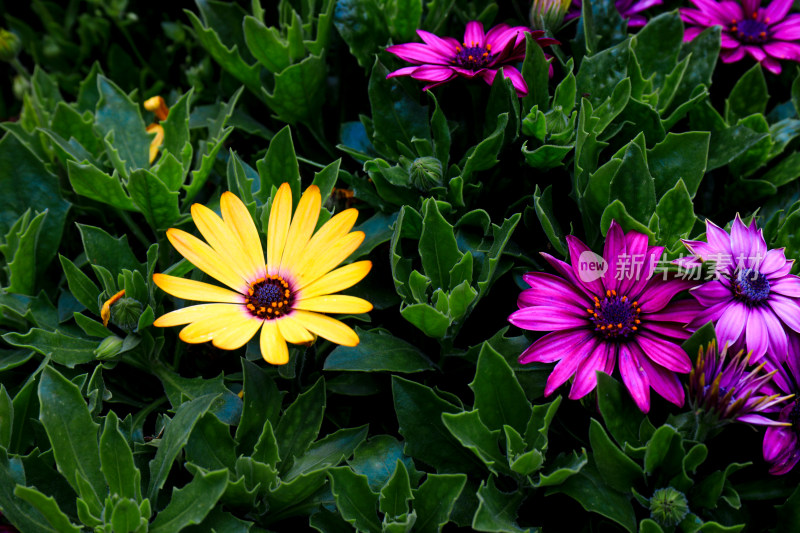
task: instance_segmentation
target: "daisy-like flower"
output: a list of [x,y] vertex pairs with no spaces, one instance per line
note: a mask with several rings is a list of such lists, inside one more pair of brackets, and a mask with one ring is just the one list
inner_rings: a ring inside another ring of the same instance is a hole
[[690,299],[671,303],[674,296],[692,286],[690,281],[679,279],[667,279],[653,274],[664,248],[648,246],[647,236],[634,231],[626,234],[614,220],[608,233],[602,258],[591,252],[585,244],[573,236],[567,236],[571,265],[543,253],[541,254],[559,274],[529,273],[523,277],[532,288],[522,292],[518,301],[519,309],[508,318],[511,323],[526,330],[551,332],[537,340],[519,356],[520,363],[558,361],[547,381],[544,395],[549,395],[573,375],[574,379],[569,394],[570,399],[581,398],[596,387],[596,370],[611,374],[618,359],[622,379],[641,411],[648,412],[650,405],[650,387],[670,402],[682,407],[685,393],[675,373],[688,373],[691,369],[690,358],[677,343],[689,337],[691,333],[683,327],[693,319],[698,305]]
[[523,26],[510,27],[503,24],[494,27],[485,34],[482,22],[472,21],[467,24],[463,40],[460,44],[455,38],[449,37],[442,38],[423,30],[417,30],[418,35],[425,43],[408,43],[388,46],[386,50],[415,65],[402,68],[390,73],[387,77],[408,76],[418,80],[429,82],[422,90],[427,90],[447,82],[458,76],[470,79],[478,77],[491,85],[498,71],[502,66],[504,75],[511,80],[519,97],[528,93],[527,85],[519,71],[512,63],[522,60],[525,54],[525,33],[530,33],[541,47],[559,43],[555,40],[543,37],[545,31],[533,31]]
[[699,327],[710,321],[714,323],[718,342],[722,345],[728,344],[734,352],[743,349],[752,353],[752,362],[759,362],[766,352],[781,360],[785,358],[787,351],[787,338],[784,326],[800,333],[800,278],[790,274],[793,261],[787,261],[783,249],[768,250],[761,230],[752,222],[748,228],[738,215],[732,225],[730,234],[710,221],[706,220],[706,241],[682,241],[693,256],[679,259],[677,263],[687,269],[697,268],[702,261],[713,261],[716,265],[716,278],[695,288],[690,292],[703,307],[693,322],[693,327]]
[[768,393],[778,390],[785,393],[794,395],[793,401],[787,402],[778,415],[778,421],[785,424],[781,426],[767,427],[763,442],[763,455],[765,460],[771,464],[769,472],[775,475],[781,475],[789,472],[800,460],[800,336],[791,332],[788,336],[789,355],[783,363],[779,363],[770,358],[766,359],[767,368],[775,368],[777,371],[772,382],[766,388]]
[[732,356],[726,347],[719,351],[714,341],[706,349],[700,348],[695,365],[689,376],[689,398],[694,411],[707,413],[714,425],[722,425],[731,421],[736,421],[759,425],[775,426],[784,424],[766,417],[762,413],[774,411],[776,406],[791,398],[777,393],[765,393],[762,388],[770,382],[777,371],[763,372],[766,361],[748,370],[750,355],[745,355],[741,349]]
[[684,41],[690,41],[708,27],[721,26],[721,60],[726,63],[736,62],[744,58],[745,54],[749,55],[774,74],[780,74],[781,66],[777,59],[784,59],[800,62],[800,14],[788,15],[793,0],[774,0],[765,8],[760,7],[760,0],[744,0],[740,3],[728,0],[720,2],[713,0],[691,0],[696,8],[680,8],[681,18],[690,26],[685,30]]
[[211,303],[190,306],[167,313],[156,320],[154,325],[162,327],[185,325],[178,336],[187,343],[212,342],[215,347],[228,350],[240,348],[260,330],[260,345],[263,358],[273,364],[286,364],[289,357],[287,343],[306,344],[313,342],[316,334],[336,344],[355,346],[360,340],[351,328],[338,320],[321,313],[363,313],[372,310],[372,304],[360,298],[334,293],[350,287],[365,277],[372,267],[371,261],[360,261],[336,269],[364,240],[364,232],[350,232],[358,216],[357,209],[348,209],[334,216],[314,234],[320,211],[321,197],[317,186],[311,185],[302,196],[293,217],[291,188],[284,182],[274,197],[268,225],[266,265],[259,234],[244,204],[232,192],[223,193],[220,202],[222,218],[205,206],[194,204],[191,209],[192,217],[206,243],[186,232],[173,228],[167,230],[167,237],[176,249],[195,266],[232,289],[163,274],[154,274],[153,281],[164,291],[178,298]]
[[[643,27],[647,22],[647,18],[640,13],[654,6],[663,4],[663,0],[615,0],[615,6],[622,18],[627,19],[629,27]],[[581,16],[581,12],[582,4],[581,0],[573,0],[574,9],[569,12],[565,18],[567,20]]]

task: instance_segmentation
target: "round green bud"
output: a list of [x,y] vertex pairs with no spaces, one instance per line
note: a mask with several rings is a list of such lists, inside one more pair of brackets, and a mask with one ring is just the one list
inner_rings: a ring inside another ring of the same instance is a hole
[[119,354],[122,348],[124,341],[125,340],[115,335],[104,338],[103,340],[94,351],[96,358],[100,360],[106,360],[114,358],[118,354]]
[[22,45],[20,38],[15,34],[4,29],[0,28],[0,60],[7,62],[13,61],[17,56],[21,49]]
[[437,186],[441,186],[443,182],[443,171],[441,162],[435,157],[426,156],[415,159],[411,164],[409,171],[410,179],[413,185],[419,189],[425,191]]
[[138,326],[138,322],[139,318],[142,313],[142,305],[136,300],[132,298],[123,297],[113,304],[110,309],[111,313],[111,322],[129,333],[135,331]]
[[657,489],[650,499],[650,506],[651,518],[663,526],[675,526],[682,522],[689,512],[688,501],[683,493],[671,487]]

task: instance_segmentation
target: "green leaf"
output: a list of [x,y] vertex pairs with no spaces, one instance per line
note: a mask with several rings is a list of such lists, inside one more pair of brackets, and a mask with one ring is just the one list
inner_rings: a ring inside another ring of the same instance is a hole
[[542,145],[531,151],[527,149],[527,140],[521,148],[527,164],[534,168],[545,170],[561,166],[564,159],[573,149],[573,145],[562,146],[550,145]]
[[23,487],[26,483],[24,470],[21,461],[15,457],[9,458],[5,449],[0,446],[0,505],[5,518],[25,533],[29,532],[59,533],[59,530],[52,527],[44,516],[33,506],[19,498],[15,494],[15,488],[19,486]]
[[41,212],[31,219],[31,211],[27,210],[16,222],[5,236],[5,242],[0,246],[0,250],[5,257],[8,273],[8,283],[7,290],[14,293],[31,295],[35,293],[36,277],[37,270],[36,256],[37,242],[39,238],[43,222],[46,218],[47,212]]
[[649,172],[644,154],[638,143],[632,141],[628,146],[622,158],[622,163],[612,179],[610,185],[610,201],[620,200],[625,206],[630,214],[640,222],[648,222],[656,206],[655,201],[654,181]]
[[533,196],[534,205],[537,216],[548,239],[558,253],[565,257],[567,254],[567,249],[565,243],[565,235],[558,222],[555,218],[552,195],[552,185],[548,185],[542,192],[537,185]]
[[595,463],[606,484],[620,492],[625,493],[639,481],[644,479],[643,471],[640,466],[622,452],[611,440],[600,423],[592,418],[590,422],[589,437]]
[[725,103],[725,119],[730,124],[734,124],[740,119],[756,113],[764,113],[769,97],[767,86],[760,63],[756,62],[747,72],[738,79]]
[[114,277],[124,269],[144,271],[143,265],[137,260],[128,244],[126,234],[119,238],[115,238],[102,229],[90,225],[77,224],[89,264],[104,266]]
[[149,167],[149,148],[151,135],[145,131],[145,124],[141,116],[139,106],[133,102],[117,85],[103,76],[98,76],[97,81],[100,98],[98,102],[95,117],[95,125],[102,138],[106,138],[113,131],[114,146],[125,165],[126,173],[136,169]]
[[479,355],[474,380],[469,385],[475,396],[474,407],[480,416],[481,421],[491,430],[501,430],[504,425],[508,425],[520,432],[524,432],[531,416],[531,407],[511,368],[505,360],[488,342],[484,342]]
[[75,193],[108,205],[115,208],[130,211],[137,211],[137,208],[124,188],[116,172],[111,176],[100,170],[90,163],[83,164],[73,161],[68,161],[67,166],[69,181]]
[[465,447],[471,450],[492,473],[507,473],[508,469],[507,459],[500,453],[499,444],[500,430],[490,430],[481,420],[477,410],[467,412],[453,413],[442,413],[442,420],[443,424],[457,440]]
[[414,499],[411,489],[409,474],[402,461],[398,458],[394,473],[380,492],[379,503],[379,507],[380,511],[390,518],[401,517],[409,512],[409,501]]
[[178,203],[178,190],[171,191],[165,183],[150,171],[145,169],[141,169],[131,173],[128,183],[128,189],[132,199],[151,227],[155,230],[165,229],[173,225],[181,215]]
[[23,348],[28,348],[51,358],[54,362],[71,368],[78,364],[86,363],[94,359],[94,351],[98,345],[97,341],[92,341],[70,336],[58,331],[52,332],[37,328],[33,328],[24,335],[14,332],[4,334],[2,338],[11,345]]
[[302,456],[317,436],[321,426],[326,403],[324,378],[320,378],[313,386],[299,396],[285,411],[281,417],[276,430],[276,436],[282,460],[280,472],[284,474],[289,471],[295,459]]
[[291,64],[291,58],[289,54],[289,46],[276,27],[266,27],[261,21],[251,16],[246,16],[243,23],[244,36],[249,50],[260,63],[271,72],[280,72]]
[[437,100],[432,91],[427,91],[427,94],[434,104],[434,111],[431,116],[430,125],[434,150],[434,155],[441,161],[443,168],[447,167],[450,154],[451,138],[451,133],[445,116],[440,108]]
[[377,520],[376,509],[379,497],[369,487],[366,476],[356,474],[348,467],[335,467],[328,470],[328,475],[331,481],[331,490],[335,499],[337,508],[342,517],[349,523],[353,525],[359,530],[374,533],[381,531],[381,527]]
[[386,19],[389,23],[391,28],[391,33],[396,41],[413,41],[416,37],[416,29],[421,26],[421,18],[423,10],[423,4],[422,0],[391,0],[388,5],[387,15]]
[[656,207],[656,215],[658,216],[659,238],[660,243],[671,249],[678,239],[688,237],[691,230],[696,220],[691,196],[682,179],[679,179],[675,187],[666,192]]
[[257,167],[261,183],[261,187],[255,197],[265,205],[271,196],[272,187],[278,188],[283,182],[288,182],[291,188],[293,201],[295,205],[299,202],[301,185],[299,168],[292,140],[290,127],[286,126],[276,133],[270,142],[265,157],[257,162]]
[[405,439],[405,453],[417,459],[424,461],[434,467],[440,472],[461,472],[474,469],[477,461],[473,455],[463,448],[441,421],[442,413],[456,413],[462,411],[458,407],[442,399],[431,388],[392,375],[392,388],[395,408],[399,425],[399,432]]
[[59,507],[54,498],[46,496],[34,488],[17,485],[14,491],[14,495],[24,501],[30,504],[39,511],[53,530],[65,533],[80,533],[81,528],[71,523],[69,518]]
[[[42,372],[38,392],[40,407],[39,418],[46,431],[53,450],[53,454],[59,470],[79,495],[91,505],[95,504],[99,507],[106,494],[106,483],[102,473],[97,438],[99,425],[93,421],[79,388],[51,367],[46,367]],[[84,483],[80,484],[79,477]]]
[[330,196],[337,181],[341,162],[341,157],[325,167],[320,172],[315,172],[312,184],[318,186],[320,190],[322,204],[325,205]]
[[687,101],[697,88],[702,84],[707,87],[711,85],[711,80],[720,52],[721,27],[712,26],[702,32],[689,42],[684,43],[679,59],[683,59],[691,54],[691,59],[680,85],[673,99],[674,105]]
[[449,317],[437,309],[427,304],[417,303],[403,307],[400,312],[403,317],[410,322],[428,336],[434,338],[440,338],[444,337],[451,322]]
[[281,405],[282,394],[278,389],[273,379],[262,369],[243,357],[241,361],[244,378],[243,394],[242,399],[243,404],[241,417],[236,431],[237,451],[246,455],[251,454],[262,432],[266,420],[276,424]]
[[42,224],[36,254],[36,264],[39,269],[44,270],[56,254],[62,235],[67,212],[71,204],[63,199],[60,192],[57,177],[50,173],[40,159],[14,135],[6,134],[0,141],[0,235],[6,235],[17,220],[33,205],[39,213],[47,210],[47,216]]
[[680,437],[674,428],[667,426],[660,426],[647,443],[646,448],[644,464],[644,470],[648,475],[652,474],[657,468],[661,467],[668,458],[671,446],[674,439],[680,439]]
[[348,462],[354,472],[367,476],[370,487],[373,491],[379,491],[385,484],[393,473],[397,460],[402,460],[405,464],[408,471],[415,472],[413,460],[403,454],[403,444],[392,436],[386,435],[377,435],[361,443],[356,449],[352,458]]
[[589,94],[588,98],[594,107],[600,106],[607,98],[611,97],[617,87],[627,76],[627,67],[630,54],[630,39],[604,50],[584,59],[581,64],[576,78],[577,90],[578,94]]
[[214,507],[224,491],[228,481],[228,471],[223,469],[204,474],[199,472],[192,481],[180,489],[173,489],[171,500],[167,507],[157,515],[149,529],[150,533],[168,533],[179,531],[186,526],[200,523]]
[[794,181],[800,176],[800,153],[794,152],[768,170],[761,178],[762,179],[778,187],[785,185]]
[[645,78],[654,76],[653,85],[655,89],[661,89],[667,76],[671,73],[677,62],[683,39],[683,25],[678,11],[663,13],[649,20],[647,25],[632,39],[632,47]]
[[303,474],[315,471],[319,471],[338,464],[345,459],[351,456],[356,448],[363,442],[367,435],[368,426],[360,426],[362,427],[341,429],[312,444],[304,454],[296,459],[292,467],[283,477],[283,481],[288,482]]
[[624,204],[619,200],[615,200],[609,204],[603,212],[600,222],[600,226],[601,230],[604,234],[608,232],[612,220],[616,220],[621,226],[625,232],[634,230],[651,237],[655,236],[649,228],[629,214]]
[[745,153],[763,139],[767,138],[770,134],[755,131],[744,125],[737,125],[724,130],[711,132],[711,137],[709,149],[709,156],[707,166],[708,171],[727,165],[741,155]]
[[484,136],[491,134],[497,127],[497,121],[500,114],[506,113],[510,119],[507,122],[504,138],[504,142],[510,142],[516,139],[519,133],[520,123],[520,118],[519,99],[516,91],[510,78],[504,76],[502,66],[497,72],[491,87],[490,95],[486,104],[486,115],[483,132]]
[[268,106],[275,112],[279,119],[290,124],[301,122],[308,124],[319,120],[319,111],[325,100],[326,76],[327,72],[325,58],[320,55],[310,55],[301,61],[288,67],[274,76],[274,89],[270,93],[266,88],[262,88],[262,95]]
[[419,348],[382,330],[365,331],[357,327],[355,329],[361,342],[355,347],[338,346],[327,357],[324,364],[324,370],[336,370],[373,372],[383,371],[411,373],[434,369],[433,364]]
[[374,54],[382,46],[386,44],[389,38],[389,31],[386,19],[381,4],[374,0],[339,0],[336,4],[334,19],[334,24],[337,30],[348,46],[351,54],[355,57],[362,68],[367,69],[373,61]]
[[461,173],[461,177],[465,182],[469,182],[472,178],[473,173],[488,169],[494,167],[498,162],[497,158],[503,146],[504,134],[509,118],[507,112],[498,116],[497,126],[494,131],[473,147],[468,150],[463,160],[463,169]]
[[705,172],[711,134],[707,132],[689,132],[677,134],[669,132],[663,141],[657,144],[651,149],[647,151],[647,160],[650,173],[654,179],[656,197],[661,198],[666,192],[675,187],[679,179],[683,180],[691,197],[695,195]]
[[519,491],[512,493],[504,493],[495,487],[494,478],[490,477],[486,482],[482,481],[477,492],[479,504],[472,521],[472,528],[477,531],[505,533],[522,533],[530,530],[519,527],[516,522],[517,510],[523,499],[523,494]]
[[449,521],[452,510],[456,500],[462,491],[466,482],[466,474],[427,474],[425,482],[421,484],[419,488],[412,491],[414,499],[414,510],[417,514],[417,520],[415,524],[415,531],[422,533],[439,533],[444,525]]
[[643,416],[632,400],[627,390],[617,381],[603,372],[597,374],[597,389],[598,407],[608,430],[621,447],[627,443],[632,446],[640,445],[638,430]]
[[185,402],[210,394],[219,397],[211,406],[210,411],[216,415],[222,422],[231,425],[238,423],[242,410],[242,400],[224,385],[222,374],[214,378],[184,378],[168,370],[160,365],[156,365],[154,370],[162,382],[167,396],[173,408],[176,409]]
[[523,110],[529,110],[535,105],[543,112],[549,109],[549,100],[550,100],[548,88],[549,80],[549,63],[544,54],[542,48],[530,34],[526,34],[526,49],[521,74],[528,87],[528,94],[522,98],[522,102]]
[[235,444],[230,434],[230,428],[210,412],[201,417],[192,431],[186,444],[185,453],[188,461],[206,470],[227,469],[233,470],[236,459],[236,455],[234,450]]
[[134,459],[130,447],[119,429],[118,419],[114,411],[110,411],[105,419],[105,425],[99,441],[100,465],[112,496],[117,495],[123,498],[135,499],[138,503],[141,499],[140,472],[134,463]]
[[98,302],[100,291],[92,280],[77,267],[72,261],[59,254],[59,259],[65,274],[70,292],[77,300],[91,312],[99,317],[100,312]]
[[0,447],[8,449],[11,441],[13,425],[13,402],[4,385],[0,385]]
[[[188,92],[182,95],[170,108],[168,116],[161,124],[164,130],[164,140],[162,146],[163,153],[159,161],[159,165],[163,163],[166,154],[171,154],[181,163],[184,175],[191,168],[192,158],[192,152],[189,129],[190,105],[194,96],[194,88],[190,88]],[[172,186],[169,190],[177,190],[177,186]],[[188,148],[188,153],[184,153]]]
[[144,520],[145,524],[149,517],[142,517],[135,500],[126,498],[117,500],[111,512],[111,525],[114,532],[127,533],[132,533],[138,530]]
[[174,461],[188,440],[191,433],[198,421],[206,413],[217,398],[215,394],[209,394],[181,404],[178,408],[173,419],[167,425],[155,456],[149,463],[150,477],[147,493],[148,500],[155,501],[161,488],[164,484]]
[[423,218],[422,231],[419,242],[419,252],[425,273],[431,280],[434,288],[447,288],[450,282],[449,273],[453,266],[460,261],[463,255],[458,249],[452,226],[444,218],[439,211],[436,201],[427,198],[423,205]]

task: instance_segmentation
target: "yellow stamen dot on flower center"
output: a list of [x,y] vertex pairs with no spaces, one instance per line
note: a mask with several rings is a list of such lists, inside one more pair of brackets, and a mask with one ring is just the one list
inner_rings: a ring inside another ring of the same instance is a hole
[[245,306],[251,314],[259,318],[266,319],[273,319],[283,317],[292,310],[292,304],[294,300],[294,295],[289,283],[278,275],[270,275],[255,282],[251,286],[246,297]]
[[486,48],[487,51],[491,52],[491,45],[489,44],[487,44],[485,48]]

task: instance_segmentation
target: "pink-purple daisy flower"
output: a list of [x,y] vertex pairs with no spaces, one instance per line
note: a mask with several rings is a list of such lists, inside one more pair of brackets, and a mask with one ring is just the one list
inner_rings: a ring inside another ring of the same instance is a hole
[[749,55],[773,73],[780,74],[781,66],[778,60],[782,59],[800,62],[800,14],[788,15],[793,0],[774,0],[765,8],[760,7],[760,0],[744,0],[740,3],[728,0],[720,2],[713,0],[690,0],[696,8],[680,8],[682,19],[689,25],[684,34],[684,41],[690,41],[708,27],[721,26],[721,60],[726,63],[736,62]]
[[518,69],[512,63],[522,60],[525,54],[525,34],[529,32],[541,47],[559,43],[555,40],[543,37],[545,31],[533,31],[523,26],[511,27],[501,23],[485,33],[482,22],[472,21],[467,25],[462,43],[451,37],[440,37],[423,30],[417,30],[418,35],[425,43],[408,43],[388,46],[386,50],[415,65],[398,69],[386,77],[409,76],[418,80],[429,82],[422,90],[427,90],[447,82],[459,76],[471,79],[477,77],[482,79],[491,85],[498,71],[502,66],[504,75],[511,80],[519,96],[527,95],[527,85]]
[[800,336],[794,333],[788,333],[788,339],[789,351],[787,356],[783,362],[778,362],[770,358],[766,359],[767,368],[774,367],[777,371],[772,381],[766,388],[768,393],[777,389],[785,393],[794,395],[793,400],[785,404],[778,415],[778,421],[785,425],[774,427],[768,427],[765,433],[763,443],[763,455],[765,460],[771,464],[769,472],[775,475],[781,475],[789,472],[800,460]]
[[692,321],[698,310],[697,303],[690,299],[673,302],[673,296],[693,286],[691,281],[652,275],[663,253],[663,247],[649,246],[647,236],[634,231],[627,233],[614,221],[609,229],[602,258],[592,253],[586,245],[572,235],[567,237],[571,265],[543,253],[544,257],[559,275],[537,272],[525,274],[524,279],[532,287],[522,292],[518,301],[519,309],[508,318],[511,323],[525,330],[550,332],[533,343],[518,357],[521,363],[558,361],[547,381],[545,394],[549,395],[570,378],[575,376],[568,396],[572,399],[581,398],[596,387],[596,370],[612,374],[618,360],[622,379],[640,410],[649,412],[651,387],[662,397],[679,406],[684,403],[684,389],[675,373],[688,373],[692,367],[690,358],[677,343],[689,337],[690,333],[684,326]]
[[732,225],[730,234],[710,221],[706,221],[706,241],[682,241],[693,256],[676,260],[683,268],[697,268],[702,261],[715,262],[715,278],[695,288],[690,292],[703,307],[691,325],[698,327],[710,321],[714,323],[720,347],[729,344],[733,350],[744,349],[752,354],[752,362],[758,362],[767,352],[781,361],[787,354],[787,338],[784,325],[800,333],[800,278],[790,273],[793,262],[786,259],[783,249],[768,250],[761,230],[752,222],[748,228],[737,215]]
[[[647,22],[647,18],[641,13],[650,8],[663,3],[663,0],[615,0],[615,6],[622,18],[627,19],[629,27],[643,27]],[[582,4],[581,0],[573,0],[573,8],[564,19],[567,20],[581,16],[581,12]]]

